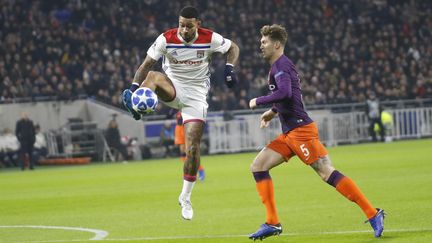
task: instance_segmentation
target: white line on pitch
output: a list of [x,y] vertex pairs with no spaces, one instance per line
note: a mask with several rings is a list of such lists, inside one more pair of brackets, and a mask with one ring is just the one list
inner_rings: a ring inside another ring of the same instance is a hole
[[[238,234],[237,235],[233,234],[234,235],[208,235],[186,236],[172,236],[150,237],[124,238],[101,239],[100,241],[135,241],[140,240],[144,241],[151,240],[160,240],[193,239],[208,239],[229,238],[233,238],[248,237],[248,235],[244,235]],[[286,233],[280,235],[282,236],[308,236],[331,235],[350,234],[369,233],[373,234],[372,230],[354,230],[352,231],[338,231],[322,232],[300,233]],[[414,228],[410,229],[385,229],[383,233],[394,232],[432,232],[432,228]],[[73,240],[58,240],[36,241],[26,241],[21,243],[43,243],[41,242],[50,243],[75,242],[83,242],[88,240],[80,239]]]
[[84,228],[78,227],[74,227],[54,226],[47,226],[39,225],[41,226],[33,225],[25,225],[5,226],[1,226],[0,224],[0,228],[30,228],[49,229],[56,229],[65,230],[84,231],[94,233],[95,235],[94,237],[89,240],[103,240],[107,235],[108,237],[108,232],[103,230],[95,229]]

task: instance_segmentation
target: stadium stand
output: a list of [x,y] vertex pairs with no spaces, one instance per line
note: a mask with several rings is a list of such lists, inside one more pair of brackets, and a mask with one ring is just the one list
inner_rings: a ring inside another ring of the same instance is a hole
[[[352,1],[338,0],[248,1],[218,0],[200,1],[186,1],[195,5],[202,11],[203,26],[210,28],[237,42],[241,49],[240,63],[237,68],[240,82],[233,92],[223,86],[223,62],[217,59],[213,64],[212,89],[209,96],[210,110],[246,109],[249,98],[266,92],[267,65],[259,57],[259,29],[263,24],[277,23],[285,25],[291,37],[286,50],[301,72],[305,103],[309,105],[364,102],[368,92],[374,91],[381,100],[432,98],[432,2],[427,0],[412,1],[394,0],[364,0]],[[184,5],[182,1],[152,0],[109,1],[95,0],[52,0],[34,1],[0,1],[0,102],[6,103],[23,101],[52,100],[70,100],[82,97],[89,97],[120,108],[120,92],[128,86],[149,45],[161,31],[176,26],[179,9]]]

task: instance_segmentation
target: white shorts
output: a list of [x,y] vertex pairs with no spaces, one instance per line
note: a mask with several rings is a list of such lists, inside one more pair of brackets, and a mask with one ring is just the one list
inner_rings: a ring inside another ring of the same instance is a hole
[[208,89],[205,87],[193,86],[189,84],[187,85],[183,84],[178,81],[171,79],[175,89],[176,93],[174,100],[167,102],[162,102],[165,104],[173,108],[178,109],[181,111],[183,119],[183,123],[194,121],[201,121],[205,122],[207,114],[208,104],[206,100],[207,98]]

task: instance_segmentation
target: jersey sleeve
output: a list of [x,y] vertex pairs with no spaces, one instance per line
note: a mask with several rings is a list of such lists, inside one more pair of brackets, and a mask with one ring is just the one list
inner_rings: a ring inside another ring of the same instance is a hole
[[273,91],[270,95],[258,97],[255,104],[260,105],[273,103],[280,102],[285,99],[290,99],[292,96],[292,82],[290,77],[289,74],[283,71],[280,71],[274,75],[276,86],[277,84],[277,90]]
[[218,52],[223,53],[223,54],[227,52],[231,46],[231,40],[227,39],[223,37],[219,34],[215,32],[213,32],[211,43],[211,48],[213,52]]
[[151,58],[155,60],[159,60],[166,52],[166,40],[163,34],[162,34],[158,36],[158,37],[155,41],[150,47],[147,52],[147,55],[151,57]]

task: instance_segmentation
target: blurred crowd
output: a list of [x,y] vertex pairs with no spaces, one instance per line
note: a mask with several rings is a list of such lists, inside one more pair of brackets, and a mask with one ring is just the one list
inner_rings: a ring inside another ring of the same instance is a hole
[[157,0],[33,0],[0,0],[0,102],[11,102],[18,99],[46,99],[68,100],[80,97],[90,97],[121,108],[121,91],[129,87],[136,70],[143,60],[150,45],[161,32],[178,25],[178,12],[185,4],[192,4],[200,8],[203,27],[209,28],[236,42],[241,48],[240,61],[236,68],[240,80],[233,91],[224,86],[223,78],[224,58],[214,58],[212,65],[212,87],[209,96],[210,110],[246,109],[249,99],[267,93],[267,73],[270,67],[261,58],[259,49],[260,29],[263,25],[275,23],[285,25],[290,37],[285,53],[294,61],[300,71],[305,104],[318,104],[364,102],[369,92],[374,92],[382,100],[432,98],[432,0],[294,0],[290,1],[276,0],[205,0],[185,1]]

